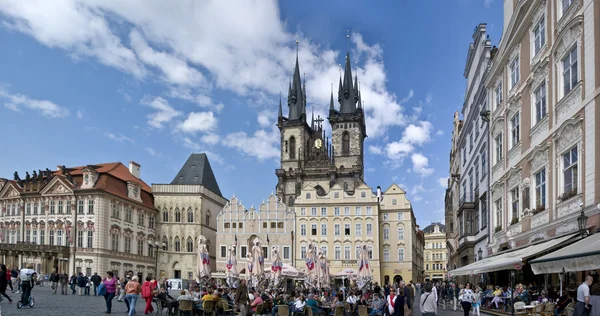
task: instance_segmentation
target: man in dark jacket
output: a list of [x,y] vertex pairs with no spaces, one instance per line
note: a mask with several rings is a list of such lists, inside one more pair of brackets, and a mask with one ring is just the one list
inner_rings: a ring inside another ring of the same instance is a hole
[[67,295],[68,291],[69,278],[68,274],[64,273],[62,274],[61,274],[59,279],[61,291],[61,295]]
[[70,278],[69,281],[70,287],[72,291],[72,295],[75,295],[76,293],[77,277],[74,273]]
[[94,296],[97,296],[97,289],[100,284],[102,280],[102,278],[95,272],[93,276],[92,275],[91,280],[94,292]]
[[247,310],[247,305],[249,302],[248,289],[246,285],[246,280],[242,279],[239,286],[236,291],[235,296],[235,303],[239,309],[240,311],[240,316],[244,316],[248,315]]
[[79,275],[77,278],[78,293],[80,296],[84,295],[84,291],[87,283],[87,278],[82,274],[84,273],[79,273]]
[[54,269],[49,278],[49,280],[51,283],[51,287],[53,291],[53,294],[56,294],[58,287],[58,283],[60,278],[58,273],[57,273],[56,269]]

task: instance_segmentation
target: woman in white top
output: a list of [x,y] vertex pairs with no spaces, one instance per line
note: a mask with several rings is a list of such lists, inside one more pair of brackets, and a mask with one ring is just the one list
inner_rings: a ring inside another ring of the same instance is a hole
[[461,304],[463,308],[464,316],[469,316],[473,300],[473,296],[474,296],[473,292],[470,288],[470,284],[468,282],[460,292],[461,302]]
[[395,304],[396,297],[396,293],[394,288],[391,288],[390,291],[390,295],[388,295],[386,302],[386,304],[388,308],[389,315],[394,315],[395,308],[394,304]]

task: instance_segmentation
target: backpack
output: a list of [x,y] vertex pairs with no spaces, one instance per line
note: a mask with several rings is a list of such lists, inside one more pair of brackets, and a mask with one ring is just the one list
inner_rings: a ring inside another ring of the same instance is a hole
[[152,297],[152,283],[149,282],[145,282],[142,286],[142,298],[147,298]]
[[98,286],[97,293],[98,291],[98,296],[105,296],[106,294],[106,288],[104,284],[102,283]]

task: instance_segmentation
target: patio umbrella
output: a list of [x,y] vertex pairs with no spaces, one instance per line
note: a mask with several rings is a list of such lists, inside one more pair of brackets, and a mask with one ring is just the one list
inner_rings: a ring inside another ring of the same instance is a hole
[[228,285],[232,288],[237,288],[237,284],[239,280],[239,274],[237,268],[237,262],[235,250],[235,246],[230,246],[228,250],[227,262],[226,267],[226,280]]
[[261,245],[261,241],[258,237],[254,241],[254,245],[252,251],[252,255],[254,260],[253,264],[254,268],[252,271],[252,275],[257,277],[261,276],[264,272],[264,258],[263,251]]
[[283,264],[277,247],[275,245],[272,249],[271,253],[272,253],[274,259],[271,267],[272,275],[272,281],[275,287],[279,284],[279,283],[283,268]]
[[320,276],[319,279],[320,287],[323,288],[328,288],[329,286],[328,264],[325,253],[321,253],[319,257],[319,272]]
[[253,272],[254,264],[254,259],[252,255],[252,253],[248,253],[247,256],[247,261],[246,274],[246,278],[249,279],[251,278]]
[[334,278],[343,278],[354,279],[358,276],[358,272],[354,269],[348,268],[346,268],[334,274]]
[[198,240],[198,252],[197,271],[198,279],[209,279],[211,276],[210,261],[210,257],[208,251],[206,247],[206,240],[204,236],[200,236]]
[[368,252],[367,245],[363,244],[360,251],[358,266],[359,265],[357,284],[361,290],[365,285],[366,285],[372,281],[372,274],[368,258],[369,257]]

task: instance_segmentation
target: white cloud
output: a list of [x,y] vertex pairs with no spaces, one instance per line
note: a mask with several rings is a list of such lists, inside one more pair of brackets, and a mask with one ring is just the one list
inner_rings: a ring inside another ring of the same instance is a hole
[[193,141],[190,138],[186,137],[182,139],[183,145],[183,147],[190,149],[196,152],[200,152],[205,153],[209,157],[210,161],[215,161],[220,164],[223,165],[224,163],[224,159],[220,155],[208,150],[207,150],[201,146],[197,143]]
[[377,155],[383,155],[384,152],[383,151],[381,148],[376,146],[370,145],[368,148],[370,153]]
[[181,112],[176,110],[169,105],[168,101],[160,97],[153,98],[149,96],[145,96],[139,103],[149,106],[157,111],[147,116],[149,125],[154,128],[162,128],[164,124],[168,123],[175,118],[183,114]]
[[202,136],[201,139],[202,142],[209,145],[213,145],[217,144],[220,140],[220,136],[216,134],[209,133]]
[[241,131],[227,135],[224,141],[224,145],[233,148],[246,155],[257,158],[258,160],[262,161],[270,159],[275,159],[280,157],[280,151],[278,147],[279,143],[279,130],[274,126],[270,131],[266,130],[259,130],[250,136],[245,132]]
[[209,132],[214,130],[217,126],[217,118],[215,117],[213,112],[190,112],[186,120],[182,122],[178,125],[178,129],[185,133],[189,133],[194,134],[198,132]]
[[107,132],[105,135],[110,139],[119,142],[126,142],[135,143],[134,140],[128,137],[121,134],[118,135],[113,133]]
[[23,108],[28,109],[50,118],[63,118],[69,116],[69,110],[50,101],[33,99],[27,96],[20,94],[12,94],[0,85],[0,99],[6,99],[5,107],[13,111],[19,112]]
[[[45,46],[62,49],[75,59],[89,59],[119,70],[141,80],[156,74],[167,89],[167,95],[210,108],[217,113],[224,106],[211,99],[214,87],[262,102],[273,99],[281,91],[285,91],[295,55],[294,34],[286,32],[286,21],[282,20],[277,1],[244,1],[233,4],[229,1],[191,1],[172,2],[150,1],[141,6],[132,1],[74,0],[57,2],[39,0],[35,2],[7,1],[0,2],[0,13],[6,17],[5,22],[10,28],[31,36]],[[384,136],[389,127],[406,125],[403,103],[411,99],[414,93],[411,89],[405,98],[399,98],[386,87],[388,79],[383,57],[385,52],[380,44],[366,42],[360,33],[351,35],[353,53],[352,62],[359,61],[352,74],[358,74],[365,111],[368,135],[373,138]],[[345,54],[309,40],[300,33],[300,71],[305,74],[310,106],[315,105],[315,112],[328,112],[330,85],[339,81],[338,64],[343,63]],[[149,119],[150,125],[158,129],[181,113],[171,108],[154,114]],[[245,27],[239,27],[242,20]]]
[[266,111],[263,111],[259,113],[257,117],[257,121],[262,128],[268,127],[271,124],[270,119],[270,113]]
[[411,158],[413,165],[413,171],[418,173],[422,175],[423,176],[427,176],[432,174],[434,170],[428,166],[428,158],[423,155],[419,153],[414,153],[411,157]]
[[439,129],[436,133],[436,135],[440,136],[444,135],[444,131],[441,129]]
[[80,109],[79,111],[78,109],[77,114],[78,119],[82,119],[84,115],[82,111]]
[[404,158],[414,151],[416,147],[421,146],[430,141],[431,141],[431,133],[433,129],[433,125],[427,121],[421,121],[415,124],[409,124],[403,132],[402,137],[399,141],[390,142],[386,145],[385,152],[393,169],[399,167]]
[[143,149],[152,156],[155,157],[159,157],[163,154],[159,152],[153,149],[154,148],[146,147],[148,148]]
[[447,188],[448,186],[448,179],[450,178],[446,177],[440,177],[439,179],[438,177],[438,182],[441,187],[443,188]]
[[389,158],[393,160],[405,158],[404,157],[413,151],[414,147],[409,143],[408,143],[400,141],[398,142],[392,142],[386,145],[386,153],[388,157]]

